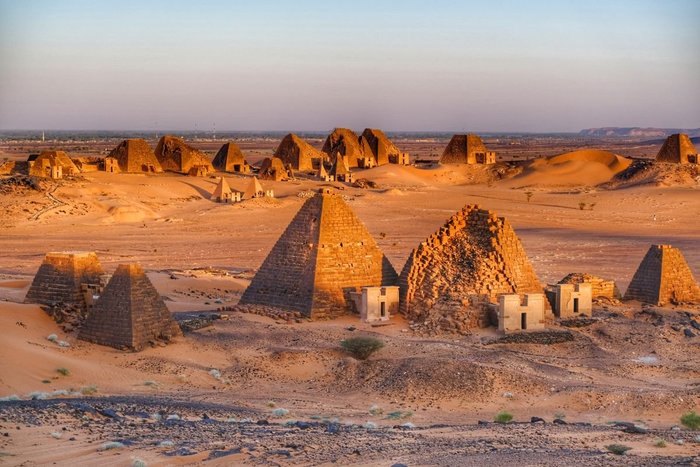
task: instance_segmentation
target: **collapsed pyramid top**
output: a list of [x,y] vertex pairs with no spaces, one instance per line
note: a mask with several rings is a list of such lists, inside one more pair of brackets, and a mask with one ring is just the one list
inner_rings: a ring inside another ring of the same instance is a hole
[[237,144],[233,142],[224,143],[215,156],[212,162],[213,167],[220,171],[229,172],[243,172],[247,163],[242,152]]
[[63,174],[68,175],[78,174],[80,171],[76,165],[64,151],[42,151],[36,159],[35,158],[29,172],[29,175],[41,177],[45,177],[49,176],[45,170],[48,168],[53,167],[60,166]]
[[150,343],[160,340],[168,341],[181,333],[178,325],[173,319],[163,300],[140,266],[136,264],[123,264],[118,266],[81,328],[79,334],[80,339],[120,349],[140,350]]
[[669,245],[652,245],[639,265],[625,294],[625,300],[634,300],[657,305],[684,303],[700,303],[700,289],[681,251]]
[[[445,164],[465,164],[488,163],[495,162],[495,154],[487,150],[483,142],[479,136],[474,134],[455,134],[451,139],[441,156],[440,163]],[[493,155],[493,160],[487,160],[487,155]]]
[[364,158],[364,154],[357,135],[352,130],[344,128],[336,128],[327,138],[324,143],[322,150],[334,163],[337,155],[346,156],[349,167],[358,167],[360,159]]
[[327,190],[322,190],[306,201],[272,249],[241,298],[240,304],[257,304],[293,310],[315,319],[333,317],[349,311],[349,292],[364,286],[394,285],[398,275],[363,224],[356,216],[340,195],[334,194]]
[[656,157],[656,161],[678,163],[683,164],[694,163],[696,164],[700,162],[698,156],[698,154],[691,140],[687,134],[682,133],[668,136]]
[[412,251],[401,273],[400,282],[401,287],[400,306],[401,312],[411,319],[426,318],[437,302],[456,303],[475,295],[484,296],[494,302],[498,294],[509,293],[542,293],[543,289],[519,239],[507,220],[475,205],[469,205],[456,213],[436,232]]
[[402,153],[381,130],[366,128],[360,137],[360,143],[365,156],[372,155],[374,158],[377,165],[382,165],[390,163],[390,156],[398,155]]
[[173,136],[167,135],[160,138],[155,151],[155,154],[163,169],[163,170],[184,173],[188,173],[194,168],[198,166],[203,166],[207,168],[207,171],[213,171],[213,167],[208,157],[203,153],[191,147],[183,139]]
[[277,157],[273,157],[271,158],[265,158],[261,164],[259,172],[260,178],[268,180],[281,181],[289,178],[287,170],[283,161]]
[[151,148],[145,140],[141,139],[128,139],[123,141],[115,148],[110,152],[109,157],[116,158],[120,170],[127,173],[150,172],[154,172],[158,173],[163,171],[160,164]]
[[321,152],[299,137],[296,134],[290,133],[283,138],[276,150],[274,156],[282,160],[285,165],[290,165],[294,170],[307,171],[313,170],[313,159],[322,159]]

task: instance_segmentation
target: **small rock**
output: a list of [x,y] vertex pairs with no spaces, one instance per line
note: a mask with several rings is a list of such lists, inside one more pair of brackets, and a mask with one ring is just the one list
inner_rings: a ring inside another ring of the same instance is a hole
[[689,338],[695,337],[695,335],[690,329],[686,328],[685,330],[684,328],[684,335]]
[[542,418],[534,416],[530,418],[532,419],[531,420],[530,423],[546,423],[546,421]]

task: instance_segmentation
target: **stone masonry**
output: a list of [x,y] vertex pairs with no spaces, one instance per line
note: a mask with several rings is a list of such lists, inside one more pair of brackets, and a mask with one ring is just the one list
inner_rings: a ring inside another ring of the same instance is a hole
[[397,278],[396,272],[362,223],[340,196],[325,189],[306,201],[272,249],[241,298],[240,303],[263,305],[301,312],[305,316],[315,319],[331,318],[351,311],[350,292],[355,292],[364,286],[376,286],[395,285]]
[[181,334],[180,328],[174,320],[161,297],[139,265],[135,264],[123,264],[118,267],[81,328],[78,337],[83,340],[120,349],[141,350],[150,343],[163,340],[168,341]]
[[480,137],[473,134],[461,134],[453,136],[441,156],[440,163],[445,164],[492,164],[496,162],[496,152],[488,151]]
[[285,166],[290,165],[292,169],[304,172],[314,171],[314,167],[322,164],[323,158],[321,152],[293,133],[289,133],[284,137],[275,151],[274,157],[281,159]]
[[119,168],[122,172],[129,173],[161,173],[163,170],[153,151],[146,141],[142,139],[128,139],[123,141],[114,149],[110,152],[109,157],[115,158],[118,162]]
[[326,139],[322,148],[322,152],[325,153],[332,163],[335,163],[338,155],[344,156],[349,168],[358,167],[360,160],[364,159],[364,153],[360,144],[359,139],[356,133],[349,129],[343,128],[336,128]]
[[212,164],[216,170],[224,172],[243,173],[250,173],[250,166],[245,159],[240,147],[235,142],[228,142],[223,144],[213,159]]
[[698,153],[688,135],[683,133],[670,135],[665,141],[662,147],[656,157],[656,161],[684,164],[699,164]]
[[373,157],[375,161],[375,165],[380,166],[390,163],[390,159],[400,160],[402,153],[384,133],[380,130],[367,128],[363,132],[359,140],[363,150],[365,157]]
[[166,135],[161,138],[156,146],[155,155],[161,165],[163,170],[188,174],[192,171],[201,172],[210,172],[214,171],[212,164],[208,157],[203,153],[191,147],[182,139],[174,136]]
[[595,299],[601,297],[612,299],[621,299],[621,294],[617,286],[613,280],[607,280],[597,276],[586,273],[570,273],[559,281],[558,284],[574,284],[587,283],[591,285],[592,298]]

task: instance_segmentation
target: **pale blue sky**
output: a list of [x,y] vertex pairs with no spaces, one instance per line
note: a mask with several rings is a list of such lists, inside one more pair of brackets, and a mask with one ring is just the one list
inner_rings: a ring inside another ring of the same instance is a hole
[[388,130],[575,131],[586,127],[615,126],[700,127],[700,0],[591,0],[399,1],[144,1],[0,0],[0,129],[191,129],[248,130],[323,130],[342,125],[353,128],[378,127]]

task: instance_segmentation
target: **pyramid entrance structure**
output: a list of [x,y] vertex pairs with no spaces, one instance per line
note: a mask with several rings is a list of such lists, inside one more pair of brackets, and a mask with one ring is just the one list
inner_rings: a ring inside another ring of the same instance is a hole
[[510,294],[543,293],[543,289],[519,239],[506,219],[476,205],[468,205],[455,214],[438,230],[412,251],[402,271],[399,282],[400,288],[400,312],[410,319],[420,321],[429,319],[433,312],[448,316],[471,315],[470,322],[465,323],[465,327],[485,327],[490,319],[485,313],[471,313],[476,309],[485,309],[481,304],[497,302],[499,294]]
[[379,166],[390,163],[399,164],[403,164],[408,155],[401,152],[385,134],[381,130],[366,128],[360,137],[360,142],[365,158],[371,156],[374,160],[374,165]]
[[284,137],[275,151],[274,157],[281,159],[285,166],[289,165],[295,170],[308,172],[314,170],[314,166],[318,166],[323,159],[322,153],[295,134],[291,133]]
[[227,142],[219,149],[212,162],[214,168],[219,171],[237,173],[250,173],[251,167],[245,159],[240,147],[235,142]]
[[172,317],[163,300],[140,266],[136,264],[123,264],[118,267],[80,329],[78,337],[83,340],[120,349],[141,350],[150,343],[158,341],[170,341],[173,337],[181,335],[181,330]]
[[365,156],[356,133],[349,129],[343,128],[336,128],[326,139],[322,148],[322,152],[325,153],[332,163],[336,163],[337,155],[345,156],[348,167],[358,167]]
[[445,164],[492,164],[496,162],[496,153],[487,150],[483,142],[479,136],[474,134],[459,134],[453,136],[441,156],[440,163]]
[[210,160],[205,154],[191,147],[182,139],[174,136],[166,135],[161,138],[156,146],[155,155],[161,165],[163,170],[200,176],[205,175],[214,170]]
[[[115,148],[110,153],[108,157],[116,159],[121,172],[130,173],[161,173],[163,170],[153,151],[146,141],[142,139],[128,139],[123,141]],[[104,167],[108,168],[107,162]]]
[[210,199],[217,202],[222,203],[226,203],[237,202],[241,201],[241,192],[233,191],[230,187],[227,181],[222,177],[220,177],[219,181]]
[[313,319],[331,318],[351,311],[352,299],[349,293],[358,291],[365,286],[388,286],[396,284],[397,275],[393,267],[362,223],[340,195],[332,193],[329,189],[323,189],[306,201],[274,246],[241,298],[240,303],[262,305],[296,311]]
[[698,153],[691,140],[687,134],[682,133],[680,134],[674,134],[668,137],[661,148],[656,157],[656,161],[684,164],[699,164],[700,162]]
[[625,300],[635,300],[656,305],[687,303],[700,303],[700,289],[681,251],[669,245],[652,245],[643,259],[633,277],[624,297]]

